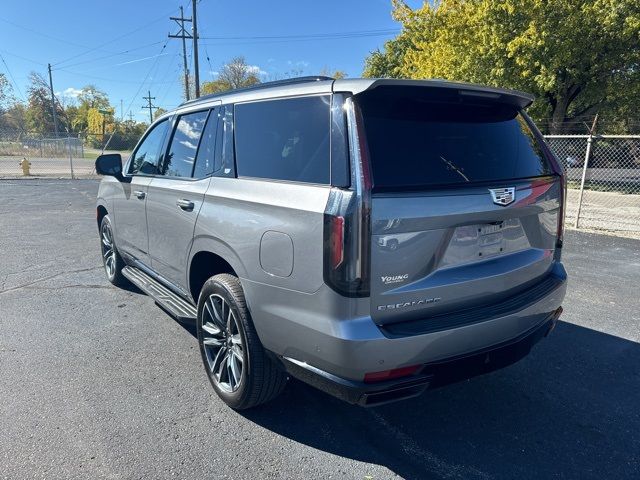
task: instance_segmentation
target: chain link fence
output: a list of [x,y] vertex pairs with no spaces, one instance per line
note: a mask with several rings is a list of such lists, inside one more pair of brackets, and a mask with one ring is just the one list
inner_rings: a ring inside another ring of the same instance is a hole
[[567,223],[573,227],[629,233],[634,236],[640,236],[640,135],[550,135],[545,137],[550,147],[564,166],[567,175],[568,185]]
[[[75,134],[36,133],[23,131],[0,131],[0,178],[6,177],[41,176],[72,178],[94,177],[95,173],[94,163],[97,156],[101,153],[101,149],[91,147],[91,139]],[[123,159],[129,153],[123,150]]]
[[[566,170],[568,181],[567,226],[619,232],[640,237],[640,135],[547,135],[546,140]],[[0,177],[46,176],[72,178],[95,177],[94,163],[101,150],[90,145],[100,145],[100,138],[85,138],[75,135],[39,134],[21,131],[0,131]],[[129,151],[109,150],[123,154],[123,159],[128,157]]]

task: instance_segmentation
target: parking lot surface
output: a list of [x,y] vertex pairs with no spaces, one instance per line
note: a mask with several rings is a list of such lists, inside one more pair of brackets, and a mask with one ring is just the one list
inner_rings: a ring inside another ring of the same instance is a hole
[[533,479],[638,478],[640,466],[640,241],[568,231],[564,259],[571,278],[562,322],[526,359],[504,370],[427,393],[416,399],[372,409],[349,406],[298,382],[291,382],[284,394],[269,405],[238,414],[225,406],[213,393],[201,363],[193,327],[175,322],[142,293],[114,288],[107,283],[101,266],[94,205],[98,182],[90,180],[0,180],[0,478],[276,478],[307,479],[320,478],[377,479],[396,478]]

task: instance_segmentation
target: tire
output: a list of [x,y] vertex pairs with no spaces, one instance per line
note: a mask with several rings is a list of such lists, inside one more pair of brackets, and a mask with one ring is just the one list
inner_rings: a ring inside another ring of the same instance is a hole
[[107,279],[114,285],[120,287],[125,287],[129,285],[128,280],[122,274],[122,270],[125,266],[124,262],[117,250],[114,239],[112,224],[109,216],[105,215],[100,224],[100,235],[102,259]]
[[230,407],[236,410],[248,409],[269,401],[281,393],[287,382],[287,375],[266,353],[257,335],[247,308],[242,288],[238,278],[229,274],[220,274],[207,279],[200,293],[197,312],[197,329],[198,341],[203,362],[207,375],[218,396]]

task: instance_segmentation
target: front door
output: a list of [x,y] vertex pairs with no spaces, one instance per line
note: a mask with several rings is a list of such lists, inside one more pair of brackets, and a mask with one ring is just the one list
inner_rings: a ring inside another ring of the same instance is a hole
[[150,263],[146,211],[149,184],[158,170],[158,165],[169,124],[169,120],[164,120],[155,125],[148,131],[131,156],[126,171],[125,181],[120,182],[121,193],[114,196],[114,214],[116,245],[120,252],[133,258],[148,266]]
[[213,170],[213,164],[218,116],[218,108],[180,115],[174,122],[175,126],[164,160],[160,165],[159,175],[154,178],[149,187],[147,210],[147,220],[149,232],[149,247],[152,269],[163,278],[169,281],[184,292],[188,294],[187,263],[193,239],[195,225]]

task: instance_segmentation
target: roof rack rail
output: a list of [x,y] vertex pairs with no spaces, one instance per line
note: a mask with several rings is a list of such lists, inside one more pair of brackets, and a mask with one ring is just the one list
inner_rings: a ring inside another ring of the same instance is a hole
[[179,105],[181,106],[193,104],[207,99],[238,92],[250,91],[277,86],[282,86],[319,81],[335,80],[335,78],[327,76],[318,75],[316,76],[308,76],[296,77],[280,80],[270,81],[249,86],[206,95],[185,102]]
[[324,80],[335,80],[335,78],[322,75],[310,75],[305,77],[299,77],[287,78],[283,80],[274,80],[270,82],[257,83],[248,87],[236,88],[222,92],[213,93],[189,100],[179,105],[181,107],[185,105],[189,105],[209,99],[238,92],[245,92],[253,90],[259,90],[262,88],[277,87],[285,85],[294,85],[299,83],[320,82]]

